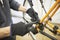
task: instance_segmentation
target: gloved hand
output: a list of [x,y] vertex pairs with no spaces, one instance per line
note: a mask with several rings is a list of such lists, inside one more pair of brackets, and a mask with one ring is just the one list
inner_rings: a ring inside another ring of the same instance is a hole
[[39,20],[38,13],[34,11],[34,9],[33,8],[29,8],[26,12],[32,19],[32,21],[36,21]]
[[16,24],[12,24],[11,27],[11,35],[19,35],[23,36],[24,35],[30,31],[32,31],[35,35],[37,33],[36,29],[32,27],[32,24],[26,24],[22,22]]

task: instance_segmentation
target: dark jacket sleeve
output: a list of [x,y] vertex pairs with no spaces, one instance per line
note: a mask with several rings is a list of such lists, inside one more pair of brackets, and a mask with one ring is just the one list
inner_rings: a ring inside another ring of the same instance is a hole
[[18,10],[18,6],[19,8],[20,4],[14,0],[9,0],[10,8],[15,9],[13,10]]

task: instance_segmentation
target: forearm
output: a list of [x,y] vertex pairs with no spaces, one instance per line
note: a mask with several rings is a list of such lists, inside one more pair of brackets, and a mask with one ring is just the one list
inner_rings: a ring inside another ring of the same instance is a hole
[[26,12],[26,8],[25,7],[21,5],[17,2],[14,0],[9,0],[10,8],[11,8],[18,11]]
[[21,4],[18,8],[18,11],[22,11],[22,12],[26,13],[27,9],[23,6]]
[[2,28],[0,28],[0,38],[2,38],[10,36],[10,26]]

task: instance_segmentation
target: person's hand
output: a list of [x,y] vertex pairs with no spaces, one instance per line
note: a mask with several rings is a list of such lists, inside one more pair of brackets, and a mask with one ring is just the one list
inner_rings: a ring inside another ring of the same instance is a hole
[[30,31],[34,33],[35,35],[37,32],[37,30],[33,27],[31,26],[34,24],[27,23],[29,24],[22,23],[24,22],[20,22],[16,24],[12,24],[11,27],[11,34],[14,35],[21,35],[22,36],[26,34]]
[[36,22],[32,23],[25,24],[25,26],[27,30],[27,32],[31,32],[30,31],[34,34],[37,34],[38,32],[36,27],[32,25],[35,24],[35,23]]
[[12,24],[11,27],[11,35],[21,35],[22,36],[26,34],[26,30],[25,23],[21,22],[20,22],[16,24]]
[[32,19],[34,21],[38,20],[39,19],[37,11],[36,13],[33,8],[29,8],[26,12]]

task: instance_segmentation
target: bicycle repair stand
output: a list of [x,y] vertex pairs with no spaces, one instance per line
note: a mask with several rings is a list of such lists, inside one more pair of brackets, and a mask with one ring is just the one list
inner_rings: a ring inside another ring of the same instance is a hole
[[[60,30],[58,29],[58,27],[53,25],[51,22],[49,21],[51,17],[52,18],[52,17],[59,8],[60,7],[60,4],[59,4],[60,3],[60,0],[56,0],[56,2],[54,4],[50,9],[48,12],[46,12],[46,15],[42,17],[42,19],[40,20],[40,22],[36,25],[37,31],[40,32],[42,34],[50,38],[50,39],[52,39],[52,40],[57,40],[57,39],[46,33],[40,30],[41,28],[39,23],[43,23],[44,22],[45,24],[48,24],[50,27],[53,28],[53,30],[54,32],[59,32],[60,33]],[[46,21],[45,18],[49,18]],[[52,12],[52,14],[50,14]],[[55,10],[53,11],[53,10]],[[50,16],[48,17],[48,16]],[[49,15],[50,14],[50,15]],[[45,21],[44,20],[45,20]],[[43,26],[43,25],[42,25]],[[39,28],[40,27],[40,28]]]
[[[33,5],[32,0],[24,0],[23,7],[25,5],[26,1],[28,1],[30,5],[31,9]],[[29,32],[29,33],[33,40],[37,40],[36,39],[33,33],[31,32]],[[24,12],[23,14],[23,19],[28,23],[29,23],[24,17]]]
[[[42,19],[40,21],[41,24],[47,17],[48,19],[44,22],[49,25],[49,26],[54,29],[54,28],[58,28],[52,24],[49,20],[49,18],[52,18],[53,16],[59,8],[60,6],[60,0],[56,0],[52,7],[49,9],[49,11],[46,13],[46,15],[42,17]],[[59,33],[60,33],[60,30],[58,29],[55,29]],[[49,14],[50,14],[50,17]],[[48,18],[49,15],[49,18]]]
[[[60,0],[55,0],[55,2],[53,5],[49,10],[48,12],[46,12],[46,14],[42,17],[42,19],[41,18],[39,23],[43,23],[44,22],[45,24],[49,25],[53,30],[54,33],[58,32],[58,33],[60,33],[60,29],[59,30],[57,26],[54,25],[50,22],[50,20],[59,8],[60,6]],[[37,27],[38,32],[40,32],[39,25]],[[49,16],[49,17],[48,17]],[[47,19],[46,18],[47,18]],[[46,19],[46,20],[45,19]],[[44,20],[45,20],[45,21]],[[55,40],[55,39],[54,40]],[[57,39],[56,40],[57,40]]]

